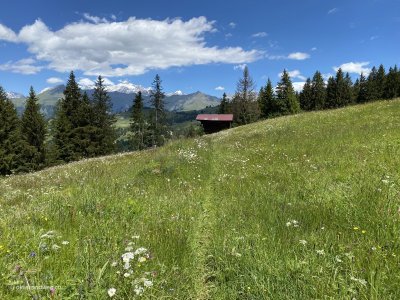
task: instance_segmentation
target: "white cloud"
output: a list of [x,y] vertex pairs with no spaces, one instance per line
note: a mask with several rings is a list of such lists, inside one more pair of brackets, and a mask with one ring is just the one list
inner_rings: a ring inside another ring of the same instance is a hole
[[226,90],[225,89],[225,88],[221,86],[217,86],[215,89],[215,90],[220,91]]
[[8,41],[13,42],[17,41],[17,36],[12,30],[1,24],[0,25],[0,40]]
[[95,85],[94,81],[88,78],[83,78],[78,81],[78,86],[79,84],[80,88],[85,89],[93,89]]
[[46,82],[50,84],[59,84],[65,82],[60,78],[55,77],[51,77],[47,79]]
[[329,14],[333,14],[337,12],[338,10],[338,8],[333,8],[329,10],[328,13]]
[[231,33],[229,33],[224,35],[226,36],[224,37],[229,38],[233,36],[233,34]]
[[253,36],[251,37],[255,38],[259,38],[266,37],[268,34],[265,32],[259,32],[251,35]]
[[[290,77],[294,79],[295,78],[305,81],[307,78],[305,76],[301,75],[301,72],[300,71],[296,69],[296,70],[291,71],[287,71]],[[282,72],[277,75],[280,77],[283,75],[283,72]]]
[[238,64],[240,65],[236,65],[232,68],[235,70],[244,70],[246,66],[246,64]]
[[[122,76],[133,75],[140,75],[154,69],[166,69],[172,67],[179,67],[217,63],[240,64],[248,63],[262,58],[264,52],[256,50],[246,51],[240,47],[219,47],[206,45],[205,34],[215,31],[214,22],[208,20],[204,17],[193,18],[187,21],[183,21],[179,19],[159,21],[148,19],[137,19],[132,17],[125,21],[102,23],[91,23],[83,21],[76,23],[69,24],[57,31],[52,31],[42,20],[37,20],[34,24],[23,27],[17,36],[17,42],[27,44],[29,52],[35,55],[36,59],[47,63],[47,68],[61,72],[67,72],[71,70],[81,70],[86,75]],[[12,30],[5,27],[9,37]],[[5,40],[4,33],[0,38]],[[92,22],[102,20],[93,19]]]
[[233,30],[237,25],[236,23],[232,22],[230,22],[229,25]]
[[313,47],[312,46],[311,51],[316,51],[317,49],[317,47]]
[[340,68],[341,68],[343,72],[354,73],[359,74],[363,73],[364,75],[370,73],[371,69],[367,67],[370,63],[371,62],[348,62],[350,63],[345,63],[343,64],[338,67],[334,67],[332,68],[336,71]]
[[108,23],[108,20],[106,18],[102,18],[95,16],[93,16],[87,13],[84,13],[83,15],[85,19],[89,21],[94,23],[95,24],[104,23]]
[[34,65],[37,63],[35,59],[30,58],[26,58],[28,59],[22,59],[18,61],[14,62],[10,61],[4,64],[0,65],[0,70],[5,71],[10,71],[14,73],[26,74],[27,75],[35,74],[42,70],[43,68],[42,66]]
[[293,87],[296,92],[301,92],[304,86],[305,82],[303,81],[301,82],[294,82],[292,83]]
[[310,58],[310,55],[306,53],[300,52],[293,52],[295,53],[290,53],[287,58],[289,59],[300,60],[304,60]]

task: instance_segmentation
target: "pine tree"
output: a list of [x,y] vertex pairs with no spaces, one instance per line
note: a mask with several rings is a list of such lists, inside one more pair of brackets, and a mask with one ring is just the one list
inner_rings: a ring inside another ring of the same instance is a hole
[[221,102],[219,106],[218,113],[221,114],[227,114],[229,109],[229,103],[226,93],[223,93],[223,96]]
[[368,91],[367,80],[365,76],[361,72],[360,78],[355,86],[356,86],[358,85],[358,89],[356,97],[357,97],[356,102],[359,103],[364,103],[368,101]]
[[100,75],[95,84],[95,88],[92,97],[92,103],[93,107],[94,119],[93,126],[97,128],[97,136],[98,144],[97,148],[95,152],[96,155],[104,155],[112,153],[115,149],[115,131],[113,125],[116,121],[115,116],[111,113],[112,107],[111,99],[108,94],[105,86],[104,85],[104,80]]
[[313,98],[313,94],[311,80],[312,79],[308,78],[307,79],[299,96],[300,106],[301,109],[307,111],[312,110],[314,109]]
[[131,122],[131,129],[133,134],[131,143],[133,150],[141,150],[146,148],[151,145],[151,137],[149,136],[149,132],[148,123],[143,113],[143,100],[141,90],[135,96],[133,105],[132,109]]
[[168,137],[168,127],[166,118],[166,114],[164,108],[164,101],[165,95],[162,89],[160,76],[157,74],[152,84],[152,89],[150,94],[151,102],[154,108],[154,110],[151,124],[153,133],[153,146],[159,146],[163,145],[166,141]]
[[276,116],[278,113],[277,102],[276,100],[272,83],[268,77],[267,83],[264,89],[265,105],[265,113],[268,118],[271,117]]
[[296,113],[300,111],[300,105],[296,97],[290,77],[287,71],[284,70],[281,77],[281,81],[278,84],[276,89],[277,91],[277,101],[279,113],[283,115],[292,114]]
[[327,108],[335,108],[336,106],[336,92],[337,90],[336,83],[335,79],[331,76],[328,80],[326,92],[326,99],[324,107]]
[[0,85],[0,175],[6,175],[17,172],[21,170],[24,171],[25,157],[30,156],[25,154],[27,148],[24,144],[21,135],[20,121],[18,118],[16,109],[12,102],[8,99],[4,90]]
[[241,125],[248,124],[255,121],[259,118],[260,113],[255,90],[255,86],[254,82],[249,73],[248,67],[246,65],[243,71],[243,77],[239,79],[237,85],[236,92],[232,100],[232,107],[234,118],[234,124]]
[[318,71],[316,71],[313,77],[311,86],[312,92],[312,109],[316,110],[320,110],[324,108],[326,99],[326,89],[325,82],[324,82],[322,74]]
[[40,112],[40,107],[38,103],[38,99],[34,90],[32,86],[27,100],[24,112],[22,116],[21,129],[22,137],[27,143],[31,147],[30,151],[32,156],[27,159],[27,168],[30,170],[37,170],[44,167],[46,159],[45,136],[46,138],[46,123],[44,117]]

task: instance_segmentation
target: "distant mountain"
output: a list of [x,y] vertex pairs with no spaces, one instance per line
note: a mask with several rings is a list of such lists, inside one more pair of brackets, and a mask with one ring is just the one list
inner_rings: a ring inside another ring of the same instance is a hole
[[[200,110],[210,106],[213,107],[219,105],[220,101],[217,97],[211,96],[198,91],[198,92],[186,95],[179,91],[166,95],[165,100],[165,109],[169,111],[183,111]],[[132,105],[134,97],[137,92],[141,91],[143,95],[145,107],[151,107],[150,94],[150,89],[127,82],[121,82],[118,84],[107,88],[113,105],[113,112],[120,113],[128,110]],[[41,91],[38,95],[39,101],[42,107],[42,112],[47,116],[52,116],[56,105],[59,99],[63,98],[64,85],[59,85],[52,88],[47,88]],[[13,93],[14,96],[18,95],[18,98],[9,97],[17,107],[18,111],[21,112],[25,104],[26,98],[22,95]],[[82,87],[89,95],[93,95],[93,86]]]
[[14,92],[6,92],[7,97],[10,99],[24,98],[26,97],[22,94]]

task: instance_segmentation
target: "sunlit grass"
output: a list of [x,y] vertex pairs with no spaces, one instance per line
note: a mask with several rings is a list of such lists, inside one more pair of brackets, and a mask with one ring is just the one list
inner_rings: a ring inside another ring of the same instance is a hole
[[[143,298],[192,299],[400,299],[399,223],[400,109],[400,101],[386,101],[337,110],[311,113],[269,120],[200,138],[175,141],[160,149],[83,161],[46,170],[33,174],[0,179],[0,299],[67,298],[120,299]],[[127,269],[121,256],[125,253],[134,253]]]

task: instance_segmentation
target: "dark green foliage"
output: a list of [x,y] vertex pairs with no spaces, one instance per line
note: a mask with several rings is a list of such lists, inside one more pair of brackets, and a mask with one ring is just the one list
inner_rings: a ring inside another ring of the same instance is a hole
[[384,93],[384,95],[383,95],[385,99],[391,99],[400,96],[399,90],[400,82],[399,77],[399,73],[396,65],[394,68],[390,68],[385,80]]
[[227,114],[229,111],[229,103],[226,93],[224,93],[220,104],[219,107],[218,113],[221,114]]
[[300,105],[301,109],[307,111],[312,110],[314,109],[313,98],[313,94],[311,80],[310,78],[307,78],[306,82],[303,87],[303,89],[299,96]]
[[45,166],[46,156],[45,137],[46,139],[46,123],[44,117],[40,112],[40,106],[38,103],[38,99],[35,92],[31,86],[28,99],[27,99],[25,108],[24,112],[22,116],[21,128],[22,138],[26,141],[26,145],[30,147],[29,152],[31,156],[26,158],[26,164],[27,169],[32,170],[37,170],[42,168]]
[[296,113],[300,111],[300,105],[294,91],[292,83],[288,73],[285,69],[282,74],[281,79],[276,88],[277,92],[277,109],[279,114],[284,115],[292,114]]
[[324,82],[322,74],[318,71],[316,71],[313,77],[311,86],[312,92],[312,104],[311,109],[316,110],[320,110],[324,108],[326,99],[326,89],[325,82]]
[[376,76],[376,99],[383,99],[385,96],[385,89],[386,73],[383,65],[381,64],[378,69]]
[[24,158],[29,156],[29,148],[23,141],[21,137],[20,126],[20,122],[18,118],[16,110],[12,102],[8,99],[4,90],[0,85],[0,175],[6,175],[14,173],[24,169],[25,160]]
[[237,85],[236,92],[232,100],[232,110],[234,117],[234,123],[237,125],[243,125],[251,123],[257,120],[260,114],[259,109],[259,105],[257,101],[254,82],[249,73],[248,67],[246,66],[243,71],[243,77],[239,79]]
[[328,80],[326,92],[327,93],[326,95],[325,108],[332,108],[336,107],[336,87],[336,83],[335,79],[331,76]]
[[143,102],[142,93],[139,91],[136,95],[134,101],[131,118],[131,124],[132,138],[131,142],[133,150],[141,150],[151,146],[152,139],[148,121],[146,119],[143,113]]
[[327,95],[325,107],[328,108],[333,108],[342,107],[347,105],[353,102],[353,91],[352,93],[353,88],[351,79],[349,74],[344,75],[341,69],[339,68],[336,74],[335,78],[331,77],[329,78],[327,88]]
[[375,67],[373,67],[368,77],[367,84],[367,95],[368,101],[373,101],[379,99],[380,97],[378,90],[377,77],[377,71]]
[[166,119],[166,115],[164,107],[164,101],[165,95],[162,89],[160,76],[157,74],[152,84],[152,88],[150,96],[152,104],[154,108],[153,115],[151,119],[151,129],[153,133],[152,142],[152,146],[161,146],[166,142],[169,137],[169,130],[168,125]]
[[[111,113],[112,105],[111,100],[107,92],[105,87],[103,78],[99,76],[95,84],[94,92],[92,96],[93,116],[93,121],[92,125],[95,129],[97,131],[96,136],[97,143],[94,155],[105,155],[114,152],[115,148],[114,142],[116,137],[115,132],[113,125],[116,121],[115,116]],[[90,108],[87,113],[90,114]]]
[[271,82],[269,78],[265,87],[261,87],[258,97],[259,108],[260,112],[260,117],[263,118],[267,118],[272,117],[278,115],[277,108],[277,102],[275,98],[273,87]]
[[355,87],[356,85],[357,89],[355,89],[356,95],[356,102],[359,103],[364,103],[368,101],[368,85],[366,77],[361,72],[360,79],[356,82]]

